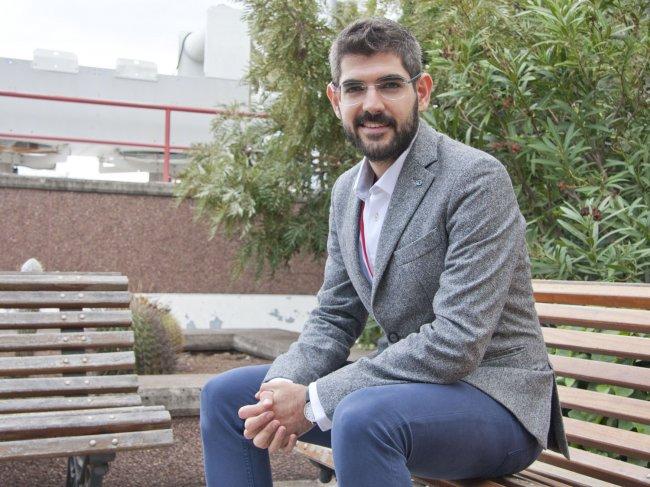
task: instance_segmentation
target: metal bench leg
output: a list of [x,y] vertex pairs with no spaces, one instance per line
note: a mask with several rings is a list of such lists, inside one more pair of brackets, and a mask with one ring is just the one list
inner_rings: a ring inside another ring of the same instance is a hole
[[67,474],[66,487],[101,487],[104,475],[108,472],[109,464],[115,457],[115,453],[108,453],[106,454],[101,454],[85,456],[76,456],[68,458],[68,469]]
[[336,472],[332,469],[315,461],[310,459],[309,461],[314,465],[319,468],[319,481],[322,483],[329,483],[332,479],[335,473]]

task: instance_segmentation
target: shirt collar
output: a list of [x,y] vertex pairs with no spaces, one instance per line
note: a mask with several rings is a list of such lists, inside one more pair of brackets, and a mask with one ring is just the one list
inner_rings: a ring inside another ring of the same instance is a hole
[[410,151],[417,134],[416,133],[406,150],[397,158],[380,178],[373,184],[375,175],[366,156],[364,158],[353,187],[353,190],[359,199],[366,201],[372,188],[376,187],[391,196],[394,190],[397,180],[407,156]]

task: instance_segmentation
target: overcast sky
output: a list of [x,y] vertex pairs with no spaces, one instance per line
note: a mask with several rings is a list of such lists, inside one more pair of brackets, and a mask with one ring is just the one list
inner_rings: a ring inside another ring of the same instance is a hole
[[77,55],[79,65],[114,69],[117,58],[137,59],[156,62],[160,74],[176,74],[178,36],[181,31],[195,31],[205,26],[207,8],[213,5],[226,4],[237,7],[235,2],[227,0],[26,0],[0,0],[0,57],[5,57],[32,60],[34,49],[40,48],[73,52]]

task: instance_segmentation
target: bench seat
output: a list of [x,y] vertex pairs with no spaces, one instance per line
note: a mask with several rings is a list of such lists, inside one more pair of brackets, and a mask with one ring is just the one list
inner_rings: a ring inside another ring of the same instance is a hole
[[[571,387],[559,384],[558,391],[563,412],[571,459],[549,450],[544,450],[533,464],[519,474],[488,480],[448,481],[413,477],[416,485],[494,487],[499,486],[572,486],[593,487],[617,485],[628,486],[650,486],[650,435],[567,416],[573,410],[622,421],[650,424],[650,407],[646,400],[608,393],[612,386],[650,392],[650,337],[650,285],[534,280],[533,287],[544,339],[550,353],[549,359],[558,377],[572,379]],[[331,450],[320,446],[298,442],[297,450],[314,462],[335,471]],[[618,456],[618,460],[585,449],[592,448]],[[635,459],[643,465],[632,463],[629,459]],[[570,357],[568,351],[579,355]],[[626,331],[625,335],[611,334]]]
[[9,273],[0,273],[0,404],[0,461],[49,457],[68,457],[68,485],[101,485],[102,477],[116,452],[135,449],[169,446],[173,444],[170,413],[161,406],[143,406],[138,392],[138,379],[133,373],[135,367],[134,334],[130,329],[132,317],[129,308],[131,298],[126,277],[115,273]]

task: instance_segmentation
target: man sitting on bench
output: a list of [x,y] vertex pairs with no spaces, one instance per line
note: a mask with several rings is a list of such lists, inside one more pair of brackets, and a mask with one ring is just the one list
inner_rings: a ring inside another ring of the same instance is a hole
[[[331,79],[326,93],[348,139],[364,154],[363,160],[340,176],[332,189],[326,267],[317,303],[297,341],[270,365],[243,367],[223,373],[209,381],[202,393],[201,422],[206,478],[209,486],[271,486],[269,451],[291,451],[297,440],[331,447],[339,487],[410,486],[411,475],[441,479],[493,478],[525,469],[546,447],[568,454],[555,383],[534,305],[529,262],[524,235],[526,226],[505,167],[492,156],[444,136],[418,117],[428,107],[433,78],[422,71],[421,48],[411,33],[395,22],[378,18],[354,22],[339,34],[330,51]],[[373,356],[347,363],[348,352],[361,333],[370,312],[387,336]]]

